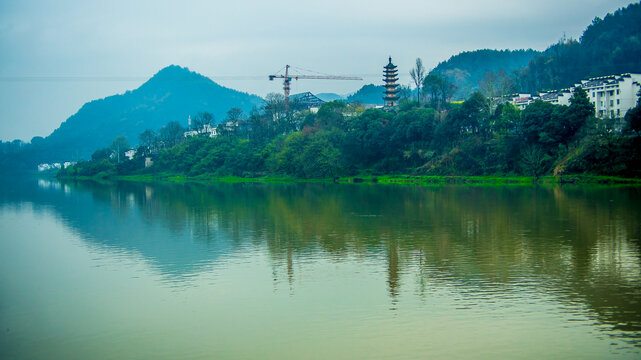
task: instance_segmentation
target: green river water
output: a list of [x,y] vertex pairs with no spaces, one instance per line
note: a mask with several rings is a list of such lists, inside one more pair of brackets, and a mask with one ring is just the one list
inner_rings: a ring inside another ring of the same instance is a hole
[[5,359],[568,359],[641,358],[641,187],[478,187],[470,186],[410,187],[356,184],[169,184],[66,182],[42,179],[2,180],[0,194],[0,358]]

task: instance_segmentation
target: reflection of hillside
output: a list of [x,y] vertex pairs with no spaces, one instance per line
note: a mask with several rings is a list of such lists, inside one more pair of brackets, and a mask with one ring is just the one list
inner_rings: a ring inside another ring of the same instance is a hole
[[[80,182],[50,185],[39,190],[33,184],[16,192],[21,194],[15,201],[28,201],[54,208],[68,224],[79,231],[88,242],[134,251],[153,262],[162,273],[173,275],[191,274],[202,270],[202,265],[216,261],[233,252],[238,253],[248,246],[264,246],[276,267],[282,266],[290,279],[295,278],[294,266],[299,259],[326,258],[337,260],[352,258],[380,259],[388,273],[386,286],[393,300],[414,276],[420,294],[431,284],[458,288],[463,293],[503,296],[506,291],[528,291],[528,296],[550,295],[563,302],[585,304],[602,324],[626,331],[641,333],[641,312],[637,311],[641,285],[641,191],[637,189],[502,187],[437,187],[433,188],[320,184],[288,184],[274,185],[214,184],[149,185],[133,183],[111,185]],[[11,202],[11,196],[2,191],[2,202]]]
[[202,233],[216,227],[229,235],[233,242],[253,241],[265,244],[275,263],[287,266],[287,273],[292,276],[292,262],[311,253],[321,252],[334,259],[356,256],[383,256],[387,259],[388,285],[391,296],[396,296],[409,268],[420,264],[424,269],[416,272],[429,277],[420,281],[441,281],[448,285],[493,288],[517,287],[524,278],[534,279],[538,289],[568,300],[586,302],[603,322],[635,331],[641,330],[641,321],[634,298],[638,295],[641,272],[639,264],[639,192],[635,189],[459,188],[407,188],[327,185],[319,184],[263,186],[218,184],[213,186],[193,185],[154,187],[155,201],[162,203],[158,211],[150,213],[151,218],[189,218],[191,227]]
[[211,235],[206,242],[188,226],[182,218],[151,219],[154,212],[152,206],[159,206],[145,197],[144,187],[131,188],[87,182],[72,182],[61,184],[55,181],[42,180],[16,182],[12,187],[13,191],[1,193],[0,201],[5,204],[31,202],[36,210],[54,210],[64,224],[80,235],[90,245],[96,245],[117,251],[124,251],[141,256],[168,279],[180,279],[200,271],[224,252],[228,251],[229,244],[223,234]]

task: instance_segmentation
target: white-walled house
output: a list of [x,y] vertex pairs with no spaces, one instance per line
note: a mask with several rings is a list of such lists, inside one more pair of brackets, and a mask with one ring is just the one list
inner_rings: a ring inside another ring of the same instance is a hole
[[512,95],[511,98],[510,103],[514,105],[521,110],[523,110],[531,103],[536,99],[530,94],[524,93],[520,93],[518,94]]
[[212,126],[208,124],[205,124],[201,129],[197,130],[193,130],[184,132],[184,137],[189,137],[204,134],[208,135],[210,137],[214,137],[218,136],[216,126]]
[[67,162],[59,163],[50,163],[52,164],[47,163],[43,163],[38,165],[37,168],[39,172],[51,170],[56,169],[66,168],[68,167],[76,164],[76,162],[75,162],[65,161]]
[[595,107],[595,115],[599,118],[610,118],[612,119],[624,117],[627,111],[637,105],[638,93],[641,88],[641,74],[631,73],[626,74],[605,76],[583,80],[572,88],[555,91],[551,91],[542,93],[538,96],[531,96],[528,94],[521,94],[513,97],[509,102],[523,110],[528,105],[538,99],[558,105],[570,105],[570,100],[576,87],[581,87],[587,92],[588,98]]
[[588,93],[588,97],[595,106],[596,116],[600,118],[622,118],[628,110],[636,106],[638,97],[637,95],[641,87],[641,74],[634,74],[629,73],[625,74],[599,77],[585,80],[575,86],[581,86]]

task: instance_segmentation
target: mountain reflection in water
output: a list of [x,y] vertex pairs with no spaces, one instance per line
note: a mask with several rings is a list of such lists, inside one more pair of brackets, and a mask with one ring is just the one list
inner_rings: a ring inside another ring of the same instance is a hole
[[641,241],[641,188],[558,187],[409,187],[321,184],[181,184],[105,183],[44,180],[14,182],[0,192],[0,206],[15,206],[29,201],[37,211],[51,210],[90,246],[110,251],[136,254],[146,261],[172,286],[189,286],[189,279],[231,258],[242,258],[245,251],[257,248],[265,249],[272,265],[274,281],[286,281],[295,293],[297,272],[316,261],[381,263],[387,273],[385,285],[393,310],[404,288],[412,288],[416,297],[429,296],[431,289],[444,285],[457,293],[461,308],[472,308],[480,301],[514,298],[525,303],[534,298],[549,297],[573,313],[580,309],[597,323],[598,328],[637,347],[641,344]]

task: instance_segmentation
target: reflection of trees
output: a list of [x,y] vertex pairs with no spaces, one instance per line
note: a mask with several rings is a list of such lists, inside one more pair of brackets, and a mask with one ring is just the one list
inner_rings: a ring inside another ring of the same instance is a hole
[[[641,190],[634,188],[461,187],[402,187],[319,184],[282,184],[276,185],[246,184],[154,184],[123,183],[116,185],[85,183],[66,184],[93,197],[94,202],[108,204],[111,212],[102,211],[101,226],[114,221],[114,217],[130,218],[138,215],[145,226],[160,226],[176,236],[190,236],[200,247],[184,259],[185,263],[213,256],[206,251],[220,248],[241,250],[246,245],[265,246],[275,266],[283,268],[291,282],[295,276],[294,267],[298,259],[312,254],[338,260],[350,257],[382,257],[386,263],[388,291],[393,300],[399,295],[407,276],[413,273],[421,293],[428,283],[459,287],[467,290],[500,293],[502,289],[517,289],[526,280],[534,283],[537,291],[554,295],[561,301],[586,303],[602,323],[623,330],[641,332],[641,314],[637,309],[641,286],[641,259],[639,241],[641,234]],[[188,251],[181,248],[171,248],[172,251]]]

